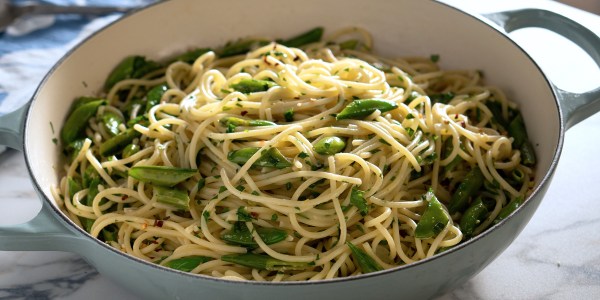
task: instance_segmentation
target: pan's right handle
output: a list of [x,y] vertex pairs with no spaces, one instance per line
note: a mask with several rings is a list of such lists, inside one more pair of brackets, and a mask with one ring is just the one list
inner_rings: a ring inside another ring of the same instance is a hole
[[9,147],[21,151],[23,150],[23,146],[24,138],[23,136],[24,124],[29,107],[29,102],[20,108],[12,112],[2,116],[0,116],[0,145],[8,146]]
[[[524,9],[518,10],[493,13],[484,15],[484,16],[500,26],[507,32],[511,32],[518,29],[533,27],[543,28],[554,32],[572,41],[581,48],[600,66],[600,38],[595,33],[578,23],[564,16],[550,11],[537,9]],[[583,120],[600,111],[600,87],[584,93],[575,93],[563,90],[557,87],[553,84],[562,111],[564,115],[563,122],[567,129]]]

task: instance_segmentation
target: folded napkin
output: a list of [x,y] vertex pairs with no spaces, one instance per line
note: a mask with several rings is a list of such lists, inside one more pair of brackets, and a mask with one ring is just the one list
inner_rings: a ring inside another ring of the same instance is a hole
[[[116,13],[106,16],[96,17],[68,15],[46,16],[31,16],[20,19],[7,29],[5,33],[0,33],[0,116],[10,112],[20,107],[30,100],[37,86],[49,70],[66,52],[92,33],[114,21],[122,15]],[[116,1],[96,0],[56,0],[43,2],[58,5],[74,5],[107,6],[111,5],[128,6],[143,6],[155,1],[151,0],[120,0]],[[0,152],[4,151],[4,147],[0,146]],[[13,1],[18,4],[25,1]]]

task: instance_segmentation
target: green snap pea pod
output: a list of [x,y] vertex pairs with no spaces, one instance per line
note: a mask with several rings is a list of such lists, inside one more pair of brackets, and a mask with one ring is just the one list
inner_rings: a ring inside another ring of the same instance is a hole
[[368,214],[369,208],[368,204],[365,198],[364,199],[364,194],[365,192],[355,187],[353,187],[351,191],[350,199],[350,203],[356,207],[357,207],[359,212],[362,216],[366,216]]
[[154,106],[160,103],[161,99],[163,95],[169,88],[167,84],[165,83],[166,84],[161,84],[154,87],[146,94],[146,104],[145,111],[147,112]]
[[339,45],[340,49],[345,50],[349,49],[352,50],[356,49],[356,48],[358,45],[358,40],[352,39],[351,39],[340,43]]
[[453,99],[455,95],[453,93],[449,92],[448,93],[434,94],[429,96],[432,102],[432,104],[436,103],[440,103],[447,104]]
[[163,265],[165,266],[174,269],[186,272],[190,272],[191,271],[201,264],[205,263],[209,261],[213,260],[213,258],[204,256],[188,256],[169,261]]
[[101,155],[105,157],[116,154],[122,151],[122,149],[132,142],[136,138],[140,136],[141,134],[132,128],[130,128],[105,141],[100,145],[99,150]]
[[106,102],[103,100],[97,100],[83,104],[78,107],[70,114],[65,123],[61,131],[61,137],[64,143],[70,143],[80,138],[88,124],[88,120],[95,115],[97,110],[99,106],[104,104]]
[[266,40],[246,39],[247,40],[242,40],[235,42],[229,43],[224,46],[219,53],[219,55],[221,58],[233,56],[247,53],[253,48],[257,46],[265,45],[270,42]]
[[370,256],[364,251],[353,244],[349,242],[346,242],[347,246],[351,249],[352,255],[359,268],[360,268],[363,274],[383,270],[383,268]]
[[113,112],[109,111],[105,111],[102,116],[102,124],[104,128],[107,132],[113,136],[119,134],[119,125],[124,123],[124,119],[119,115]]
[[79,107],[87,103],[96,101],[100,100],[104,100],[102,98],[90,97],[83,96],[76,99],[72,104],[70,110],[70,112],[72,112]]
[[297,36],[291,38],[286,40],[280,41],[279,43],[288,47],[300,47],[304,45],[320,41],[324,31],[323,27],[317,27]]
[[71,199],[72,199],[74,195],[78,192],[82,190],[82,187],[80,183],[73,178],[72,177],[68,177],[67,179],[68,189],[68,193]]
[[507,129],[509,134],[513,137],[514,141],[513,142],[515,146],[521,150],[521,161],[524,165],[529,166],[533,166],[536,161],[535,153],[532,146],[530,140],[529,142],[528,136],[522,116],[520,113],[517,113],[516,117],[510,122]]
[[210,51],[212,51],[212,49],[208,48],[197,48],[199,49],[194,49],[174,57],[172,61],[180,61],[185,62],[189,64],[193,64],[196,60],[197,58],[206,53]]
[[[244,222],[238,221],[234,223],[232,230],[221,235],[222,240],[230,244],[240,245],[246,247],[251,248],[255,248],[259,246],[255,241],[250,231]],[[269,245],[280,242],[286,239],[288,235],[286,231],[275,228],[271,228],[254,226],[254,228],[259,235],[262,240],[265,244]]]
[[501,209],[499,213],[495,219],[493,223],[496,224],[502,220],[506,218],[516,210],[523,203],[524,199],[522,196],[519,196],[514,199],[507,204],[506,206]]
[[100,178],[100,176],[92,165],[88,165],[88,166],[84,171],[83,175],[82,176],[82,185],[84,188],[88,188],[93,180],[99,178]]
[[340,152],[344,150],[346,146],[345,140],[339,137],[335,136],[330,136],[320,139],[313,147],[314,151],[322,155],[333,155]]
[[145,75],[150,72],[160,68],[159,64],[153,61],[149,60],[142,56],[135,55],[135,56],[126,57],[122,62],[117,65],[109,75],[105,83],[105,90],[108,90],[118,82],[126,79],[135,78],[139,78]]
[[474,166],[471,171],[467,174],[454,193],[450,201],[448,208],[449,211],[452,215],[458,212],[462,211],[467,207],[470,197],[476,193],[483,185],[484,177],[481,171],[478,166]]
[[140,151],[140,146],[139,146],[135,144],[128,144],[122,151],[122,158],[127,158],[135,154]]
[[310,263],[302,262],[288,262],[276,259],[269,256],[261,254],[246,253],[244,254],[239,254],[223,255],[221,258],[222,261],[233,263],[251,268],[262,270],[275,271],[302,270],[309,268],[311,266]]
[[395,102],[386,100],[378,99],[358,99],[360,100],[355,100],[346,106],[336,117],[337,120],[348,119],[363,119],[371,114],[377,110],[384,112],[390,111],[397,108],[398,106]]
[[[259,159],[254,162],[253,166],[264,167],[273,167],[278,169],[282,169],[288,167],[292,165],[281,153],[277,148],[270,148],[262,153]],[[256,147],[249,147],[247,148],[243,148],[238,150],[234,150],[228,153],[228,160],[237,164],[242,165],[246,163],[260,148]]]
[[275,123],[270,121],[262,120],[250,120],[234,117],[225,117],[219,120],[222,125],[227,126],[231,124],[235,126],[248,126],[252,127],[265,126],[273,126],[278,125]]
[[493,121],[502,127],[502,129],[507,129],[508,127],[508,123],[503,116],[501,103],[496,101],[489,101],[485,103],[485,104],[492,114],[492,121]]
[[[93,200],[99,192],[98,186],[102,183],[102,179],[100,177],[96,177],[92,179],[91,180],[87,186],[88,188],[88,192],[85,199],[82,203],[88,206],[92,206]],[[84,228],[87,232],[91,232],[91,228],[95,220],[90,219],[82,217],[79,218]]]
[[118,227],[117,228],[114,224],[110,224],[112,225],[107,226],[101,230],[101,232],[102,238],[104,242],[115,241],[117,241]]
[[485,204],[481,197],[478,197],[473,203],[463,214],[460,221],[460,227],[463,234],[465,238],[469,238],[472,236],[475,229],[485,219],[489,213],[489,205]]
[[230,85],[231,88],[242,93],[247,94],[258,92],[262,92],[266,91],[270,88],[277,85],[275,82],[270,81],[266,80],[246,79],[242,79],[237,83]]
[[431,188],[425,195],[425,199],[428,203],[428,205],[421,217],[419,221],[415,230],[415,237],[421,239],[431,238],[435,236],[445,228],[449,221],[449,216],[445,211],[442,205],[434,194]]
[[196,174],[198,170],[194,169],[179,168],[166,166],[136,166],[129,169],[128,175],[140,181],[153,184],[159,186],[171,187],[186,180]]
[[127,125],[128,128],[134,128],[132,127],[136,124],[139,124],[143,126],[147,126],[149,123],[148,119],[145,115],[141,115],[129,120],[126,125]]
[[[448,172],[452,171],[455,167],[463,161],[462,157],[458,154],[452,161],[445,166],[444,167],[444,172]],[[448,138],[444,143],[444,148],[443,152],[445,156],[445,159],[453,150],[453,142],[452,144],[453,139],[452,138]]]
[[189,211],[189,205],[190,199],[187,191],[173,188],[169,188],[160,186],[155,186],[156,196],[157,202],[168,206],[174,209],[174,210]]

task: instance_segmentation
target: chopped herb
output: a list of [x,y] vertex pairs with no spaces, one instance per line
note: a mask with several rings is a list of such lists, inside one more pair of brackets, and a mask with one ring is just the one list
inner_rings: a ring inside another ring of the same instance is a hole
[[308,153],[302,152],[298,154],[298,157],[302,159],[305,158],[306,158],[310,155],[306,154]]
[[432,54],[430,57],[430,60],[433,62],[438,62],[440,58],[440,55],[436,54]]
[[355,187],[353,187],[351,191],[350,201],[352,205],[356,206],[362,216],[366,216],[368,213],[368,205],[366,199],[364,198],[364,194],[365,192]]
[[406,119],[414,119],[414,115],[410,113],[408,115],[407,113]]
[[285,185],[286,190],[289,190],[287,191],[291,190],[292,187],[292,183],[291,182],[287,182]]
[[238,220],[241,221],[247,222],[252,220],[253,218],[251,214],[247,212],[244,206],[242,206],[238,208],[237,213]]
[[271,220],[272,221],[277,221],[278,219],[278,215],[274,213],[273,215],[272,213]]
[[57,138],[53,138],[52,141],[55,145],[59,143],[58,142]]
[[260,194],[258,191],[252,191],[251,194],[257,196],[261,195]]
[[210,220],[210,213],[208,211],[204,211],[203,214],[202,214],[205,220],[208,221]]
[[197,185],[197,190],[200,191],[205,185],[205,178],[200,178]]
[[294,120],[294,113],[293,108],[289,108],[284,114],[284,117],[286,122],[293,122]]
[[220,186],[219,188],[219,192],[217,193],[221,193],[227,190],[228,189],[224,186]]
[[413,137],[415,132],[415,130],[409,127],[408,127],[406,128],[405,129],[407,133],[408,133],[409,137]]
[[236,188],[238,191],[243,192],[245,189],[246,188],[242,185],[238,185]]
[[392,145],[386,141],[382,138],[380,138],[379,141],[380,142],[383,144],[390,146]]

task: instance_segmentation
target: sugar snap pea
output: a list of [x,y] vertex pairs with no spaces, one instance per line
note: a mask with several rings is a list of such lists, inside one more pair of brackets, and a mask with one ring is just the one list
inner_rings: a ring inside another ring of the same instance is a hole
[[146,95],[146,104],[145,111],[147,112],[154,106],[160,103],[161,99],[163,95],[169,88],[167,84],[165,83],[166,84],[161,84],[156,86],[149,90],[147,94]]
[[234,42],[227,43],[218,53],[219,57],[223,58],[247,53],[255,47],[265,45],[269,43],[269,40],[245,39],[246,40],[241,40]]
[[[269,148],[268,150],[264,150],[259,159],[254,162],[253,166],[264,167],[273,167],[278,169],[282,169],[288,167],[292,165],[281,153],[277,148]],[[228,160],[237,164],[242,165],[246,163],[260,148],[256,147],[249,147],[247,148],[243,148],[238,150],[234,150],[228,153]]]
[[340,49],[345,50],[355,50],[358,45],[358,40],[352,39],[351,39],[340,43],[339,45]]
[[100,178],[100,176],[92,165],[88,165],[86,169],[84,171],[82,177],[82,185],[84,188],[88,188],[91,182],[95,179]]
[[124,123],[124,119],[119,115],[113,112],[109,111],[105,111],[102,115],[101,120],[102,118],[102,125],[107,132],[113,136],[117,135],[120,131],[119,130],[119,125],[123,124]]
[[309,268],[311,264],[304,262],[288,262],[273,258],[267,255],[261,254],[246,253],[244,254],[235,254],[225,255],[221,256],[221,260],[227,262],[233,263],[251,268],[262,270],[275,271],[302,270]]
[[335,136],[328,136],[330,137],[325,137],[319,140],[313,147],[314,151],[322,155],[333,155],[340,152],[344,150],[346,146],[345,140],[339,137]]
[[154,188],[156,192],[156,198],[157,202],[165,205],[174,209],[174,210],[189,211],[189,205],[190,199],[187,191],[174,188],[169,188],[156,185]]
[[[444,172],[448,172],[452,171],[455,167],[463,161],[462,157],[458,154],[451,162],[444,166]],[[445,157],[444,156],[444,160],[453,150],[453,140],[452,138],[448,138],[444,143],[444,148],[443,152]]]
[[364,197],[364,191],[360,190],[356,187],[353,187],[351,191],[350,199],[350,203],[356,207],[357,207],[359,212],[362,216],[366,216],[368,213],[369,209],[368,204],[365,198]]
[[70,110],[70,112],[72,112],[79,107],[87,103],[96,101],[100,100],[104,100],[102,98],[92,97],[88,97],[84,96],[76,99],[72,104]]
[[[222,240],[230,244],[234,244],[239,245],[250,248],[255,248],[259,246],[255,241],[250,231],[244,222],[236,221],[233,226],[231,230],[221,235]],[[262,240],[265,244],[269,245],[280,242],[286,239],[288,235],[286,231],[280,229],[255,226],[253,227],[259,235]]]
[[122,158],[127,158],[135,154],[140,151],[140,146],[135,144],[128,144],[122,151]]
[[130,128],[105,141],[100,145],[99,150],[101,155],[105,157],[119,153],[125,147],[129,144],[136,138],[140,136],[141,134],[132,128]]
[[523,203],[524,199],[522,196],[518,196],[501,209],[499,213],[494,220],[493,224],[496,224],[506,218],[516,210]]
[[193,169],[180,168],[165,166],[135,166],[128,170],[128,175],[140,181],[153,184],[159,186],[171,187],[186,180],[196,174],[197,174],[197,170]]
[[460,228],[465,238],[469,238],[472,236],[475,229],[487,216],[495,203],[492,199],[493,204],[486,197],[485,202],[482,197],[478,197],[473,203],[463,214],[460,221]]
[[68,193],[71,199],[77,192],[78,192],[82,190],[82,186],[81,185],[78,181],[71,177],[68,177],[67,180],[68,189]]
[[398,106],[395,102],[381,99],[359,99],[355,100],[346,106],[341,112],[337,114],[336,118],[337,120],[348,119],[363,119],[371,114],[377,110],[384,112],[390,111],[397,108]]
[[419,221],[415,230],[415,237],[421,239],[431,238],[435,236],[445,228],[449,221],[449,216],[445,211],[442,205],[434,194],[431,189],[423,196],[428,203],[428,205],[421,217]]
[[383,268],[370,256],[364,251],[353,244],[347,241],[347,246],[351,249],[352,255],[355,261],[363,274],[383,270]]
[[154,61],[148,60],[142,56],[136,55],[127,57],[113,69],[107,78],[105,85],[105,90],[109,90],[113,86],[120,81],[127,79],[134,78],[139,78],[145,75],[150,72],[160,68],[160,65]]
[[529,140],[528,136],[522,116],[519,112],[512,120],[509,124],[507,129],[509,133],[513,138],[513,142],[516,148],[518,148],[521,152],[521,161],[524,165],[529,166],[533,166],[536,161],[535,153],[532,145]]
[[317,27],[308,31],[286,40],[279,41],[279,43],[288,47],[300,47],[312,43],[320,41],[324,31],[323,27]]
[[508,127],[508,123],[503,116],[501,103],[496,101],[487,101],[485,104],[492,114],[492,121],[499,125],[502,129],[507,129]]
[[212,51],[212,49],[208,48],[197,48],[199,49],[194,49],[187,52],[181,54],[173,58],[172,61],[180,61],[185,62],[189,64],[193,64],[196,60],[197,58],[206,53],[210,51]]
[[186,272],[190,272],[191,271],[201,264],[205,263],[209,261],[213,260],[213,258],[204,256],[188,256],[169,261],[163,265],[167,267],[178,270]]
[[87,125],[90,118],[95,115],[97,110],[99,106],[105,104],[105,100],[96,100],[94,101],[88,102],[81,105],[74,109],[70,114],[65,122],[61,131],[61,137],[63,142],[68,144],[76,140],[81,137]]
[[225,126],[231,125],[238,126],[249,126],[253,127],[266,126],[273,126],[278,125],[275,123],[270,121],[262,120],[252,120],[244,119],[236,117],[228,116],[230,117],[225,117],[220,119],[220,123]]
[[484,182],[484,178],[482,173],[478,166],[474,166],[468,174],[465,177],[456,190],[452,196],[448,207],[450,214],[454,214],[458,212],[462,211],[467,207],[470,197],[480,190]]
[[230,85],[231,88],[242,93],[247,94],[258,92],[262,92],[266,91],[270,88],[277,85],[275,82],[265,80],[247,79],[243,79],[238,82],[234,84]]
[[114,224],[110,224],[101,230],[102,241],[106,242],[113,241],[117,241],[118,227]]

